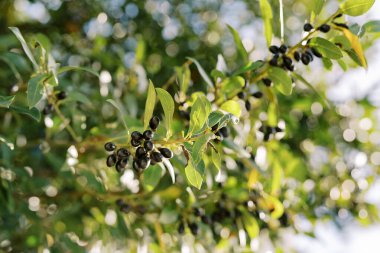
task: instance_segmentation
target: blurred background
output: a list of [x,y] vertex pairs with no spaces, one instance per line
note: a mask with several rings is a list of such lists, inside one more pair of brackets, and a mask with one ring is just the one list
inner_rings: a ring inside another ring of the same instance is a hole
[[[139,1],[117,0],[85,0],[81,1],[57,0],[0,0],[0,53],[18,46],[18,42],[7,27],[16,25],[27,38],[30,34],[44,33],[53,43],[52,53],[56,61],[63,65],[88,66],[100,73],[100,81],[74,74],[64,78],[61,85],[67,91],[81,91],[90,101],[103,101],[108,97],[119,98],[127,104],[126,112],[132,118],[140,113],[137,105],[144,104],[143,94],[150,78],[157,86],[162,86],[173,73],[173,67],[184,64],[187,56],[196,57],[207,71],[215,67],[219,54],[223,54],[229,69],[236,67],[238,58],[232,37],[228,32],[227,23],[239,32],[251,60],[265,59],[268,55],[258,1],[219,0],[157,0]],[[295,229],[284,229],[278,235],[284,252],[329,252],[334,253],[377,252],[380,247],[380,225],[374,217],[378,215],[376,207],[380,207],[380,181],[377,175],[380,164],[380,109],[380,41],[374,42],[379,33],[362,36],[369,68],[354,68],[346,72],[337,63],[325,75],[322,63],[314,63],[312,67],[300,66],[297,70],[335,105],[340,120],[329,120],[315,94],[306,92],[296,103],[284,99],[280,103],[290,103],[284,106],[284,113],[292,110],[292,106],[301,110],[306,107],[312,117],[326,116],[326,122],[314,128],[309,124],[298,138],[296,130],[292,135],[302,151],[307,154],[313,175],[321,181],[307,179],[302,187],[312,190],[316,183],[327,184],[321,202],[333,205],[336,212],[328,220],[317,214],[311,222],[305,214],[295,215]],[[302,26],[310,17],[309,0],[284,0],[285,42],[289,45],[295,44],[303,35]],[[77,119],[87,125],[83,130],[83,135],[101,132],[96,126],[109,123],[113,115],[108,115],[110,107],[97,102],[100,109],[99,115],[95,110],[86,110],[85,105],[76,110]],[[256,252],[273,253],[276,246],[269,239],[271,233],[263,231],[260,236],[251,242],[251,248]],[[350,17],[346,19],[350,26],[360,27],[368,21],[380,18],[380,2],[376,1],[370,12],[361,17]],[[2,95],[16,89],[14,73],[2,70],[8,68],[2,61],[0,73]],[[87,245],[88,252],[117,252],[112,243],[96,240]],[[280,45],[278,1],[271,1],[274,14],[274,43]],[[23,125],[18,130],[17,145],[22,146],[25,138],[40,135],[34,128],[28,133]],[[327,1],[320,19],[334,13],[340,1]],[[0,224],[0,246],[8,245],[5,221]],[[344,204],[335,206],[335,202],[354,203],[351,198],[358,189],[362,192],[357,196],[358,205]],[[321,136],[315,136],[321,143],[313,143],[308,136],[308,131],[322,132]],[[333,156],[325,146],[336,145],[341,151]],[[10,176],[6,165],[0,164],[3,179]],[[50,183],[40,182],[44,189],[54,195],[54,188],[45,188]],[[37,199],[29,199],[28,207],[31,211]],[[192,73],[194,83],[201,79],[199,75]],[[338,180],[329,178],[330,172],[326,168],[333,170],[333,174]],[[55,229],[60,232],[63,225],[56,222]],[[295,198],[298,193],[295,189],[288,197]],[[24,166],[29,161],[23,158],[18,162]],[[35,168],[41,165],[32,160],[30,165]],[[38,158],[43,155],[37,152],[29,154]],[[27,65],[20,75],[28,75]],[[34,237],[28,237],[32,246]],[[10,136],[5,130],[1,135]],[[53,153],[49,160],[56,159]],[[306,88],[300,88],[301,95]],[[45,119],[44,125],[50,125]],[[114,214],[110,212],[111,221]],[[317,206],[309,206],[317,210]]]

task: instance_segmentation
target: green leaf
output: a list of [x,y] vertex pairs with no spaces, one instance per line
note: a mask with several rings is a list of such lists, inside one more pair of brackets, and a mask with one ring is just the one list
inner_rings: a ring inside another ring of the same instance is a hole
[[328,107],[331,107],[329,102],[323,95],[318,92],[312,84],[311,84],[305,79],[300,75],[294,72],[293,71],[292,75],[294,78],[300,81],[313,91],[320,99],[323,104]]
[[95,71],[89,68],[76,66],[66,66],[59,68],[58,73],[59,74],[61,74],[65,72],[72,71],[84,71],[92,74],[98,77],[99,77],[99,74]]
[[0,135],[0,142],[2,142],[6,145],[7,145],[10,150],[14,150],[14,144],[6,139],[5,137]]
[[243,73],[255,71],[257,69],[263,66],[263,61],[259,60],[258,61],[252,62],[247,63],[246,65],[241,68],[237,69],[232,75],[234,76],[239,75]]
[[19,29],[16,27],[9,27],[9,28],[15,35],[19,41],[20,41],[24,51],[27,56],[32,63],[34,67],[35,70],[38,70],[39,67],[28,45],[21,33]]
[[242,59],[242,61],[245,65],[248,61],[248,54],[242,42],[238,33],[232,26],[228,25],[227,26],[231,33],[233,37],[237,50],[240,55]]
[[268,75],[270,79],[271,79],[275,86],[279,91],[285,95],[290,95],[292,92],[292,81],[290,77],[288,75],[286,71],[280,68],[276,67],[270,67],[268,70]]
[[[208,123],[207,123],[209,127],[212,127],[221,121],[221,120],[224,116],[225,114],[219,111],[213,111],[213,113],[212,111],[208,117]],[[219,125],[218,129],[220,127]]]
[[214,85],[210,78],[205,71],[198,61],[196,59],[189,57],[186,58],[190,60],[196,65],[199,72],[202,77],[209,87],[214,88]]
[[161,168],[159,165],[151,165],[153,166],[149,166],[145,171],[144,169],[143,178],[143,183],[144,187],[147,191],[151,191],[156,187],[160,180],[161,176],[162,169]]
[[129,137],[129,130],[126,123],[124,119],[124,116],[125,112],[115,100],[111,99],[107,99],[106,101],[112,105],[117,109],[119,116],[119,118],[123,125],[127,133],[128,139]]
[[89,106],[93,105],[92,104],[91,100],[85,95],[77,91],[71,91],[68,97],[64,102],[69,101],[67,102],[73,101],[77,101]]
[[271,191],[271,195],[278,196],[278,195],[280,192],[281,185],[281,181],[283,177],[283,171],[278,161],[276,160],[275,160],[273,165],[272,178]]
[[268,116],[268,120],[267,121],[268,125],[273,126],[277,126],[278,122],[278,111],[277,104],[275,103],[269,103],[268,109],[267,112]]
[[250,238],[252,239],[258,236],[259,234],[260,229],[257,221],[253,216],[248,213],[245,212],[243,215],[243,221],[245,229],[247,232]]
[[321,11],[324,5],[326,0],[313,0],[311,5],[313,13],[316,15],[318,15]]
[[260,7],[263,20],[264,24],[264,31],[267,44],[269,47],[271,44],[273,31],[272,30],[272,21],[273,17],[272,10],[270,3],[269,4],[268,0],[260,0]]
[[47,55],[51,50],[51,43],[47,36],[43,35],[45,34],[37,33],[38,34],[34,35],[34,38],[38,44],[42,47],[43,47],[46,52]]
[[202,175],[200,173],[194,166],[191,160],[191,158],[185,168],[185,172],[187,179],[191,185],[199,189],[200,189],[203,181]]
[[352,16],[359,16],[369,11],[369,10],[373,5],[375,2],[375,0],[348,0],[343,3],[342,3],[340,7],[343,13]]
[[160,88],[156,88],[157,95],[159,99],[163,109],[165,116],[165,125],[167,132],[166,137],[169,138],[172,134],[171,128],[174,111],[174,101],[171,95],[165,90]]
[[34,107],[30,109],[26,107],[23,107],[14,105],[10,105],[10,109],[22,114],[24,114],[28,116],[37,121],[40,121],[41,116],[40,111],[36,108]]
[[15,95],[9,96],[1,96],[0,94],[0,107],[6,108],[10,108],[9,107],[12,103],[15,97]]
[[333,43],[323,38],[319,37],[315,37],[310,40],[309,45],[311,47],[315,47],[321,54],[323,56],[327,58],[334,59],[338,59],[342,57],[344,57],[343,56],[339,47],[338,47]]
[[219,170],[221,169],[221,158],[220,153],[215,151],[212,147],[211,152],[211,160],[216,169]]
[[331,71],[332,69],[333,64],[331,60],[327,58],[322,58],[322,62],[324,66],[325,69]]
[[197,139],[194,143],[191,153],[191,155],[193,159],[193,165],[197,167],[198,163],[201,161],[204,150],[211,137],[213,134],[214,133],[210,133],[208,134],[202,135],[201,137],[197,138]]
[[353,49],[356,53],[361,63],[364,68],[367,68],[367,62],[365,58],[363,50],[358,37],[351,32],[351,31],[347,29],[343,29],[343,33],[350,43]]
[[229,100],[225,102],[220,106],[220,109],[229,113],[230,113],[239,118],[241,115],[241,109],[240,105],[237,101],[231,100]]
[[191,108],[190,117],[190,121],[189,130],[187,136],[191,136],[194,133],[198,133],[204,126],[208,118],[211,111],[211,104],[208,100],[204,94],[198,94],[198,95],[194,103]]
[[43,94],[43,87],[44,89],[43,82],[50,76],[47,74],[38,74],[34,76],[28,81],[27,97],[29,109],[35,106],[42,98]]
[[370,21],[363,25],[363,29],[364,28],[366,33],[379,33],[380,31],[380,20],[373,20],[375,21]]
[[236,95],[240,90],[241,92],[241,88],[244,87],[245,81],[241,76],[232,76],[234,77],[224,79],[220,84],[220,92],[224,94],[229,97],[232,97]]
[[154,86],[151,80],[150,79],[148,89],[146,102],[145,106],[144,119],[144,129],[147,129],[149,122],[152,117],[155,105],[156,99],[156,94]]

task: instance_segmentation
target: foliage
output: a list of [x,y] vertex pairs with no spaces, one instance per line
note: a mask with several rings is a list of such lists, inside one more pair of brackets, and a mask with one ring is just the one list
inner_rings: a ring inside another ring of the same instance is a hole
[[[202,37],[182,14],[187,9],[172,10],[185,29],[177,38],[161,37],[165,32],[159,15],[153,11],[154,1],[122,2],[118,8],[125,9],[124,19],[119,17],[111,1],[98,2],[88,1],[63,2],[57,11],[51,10],[52,19],[44,26],[13,20],[14,8],[12,1],[4,1],[5,14],[0,18],[9,28],[2,27],[0,51],[2,85],[0,89],[0,148],[1,191],[0,232],[1,250],[35,252],[48,248],[53,252],[86,252],[97,243],[121,245],[131,251],[147,246],[151,252],[177,251],[182,247],[203,247],[207,252],[219,247],[225,252],[250,250],[250,241],[257,240],[262,232],[268,230],[273,243],[281,248],[280,235],[284,228],[313,236],[313,232],[300,229],[296,222],[302,219],[315,224],[318,220],[329,219],[343,225],[342,211],[366,225],[378,219],[378,210],[364,199],[363,195],[376,177],[379,155],[373,142],[360,140],[359,135],[379,134],[371,127],[353,129],[352,122],[375,122],[373,106],[365,100],[354,103],[348,111],[361,111],[361,115],[347,112],[347,105],[333,105],[326,100],[323,83],[309,84],[308,69],[315,67],[320,57],[325,71],[367,66],[364,52],[379,35],[379,21],[369,21],[356,31],[355,26],[346,23],[346,15],[358,16],[367,12],[375,2],[368,0],[353,1],[347,0],[331,15],[326,17],[323,1],[314,1],[305,17],[310,18],[312,27],[294,46],[277,45],[270,47],[271,56],[263,60],[254,59],[234,25],[223,25],[235,46],[230,54],[223,50],[223,45],[204,39],[221,29],[212,21],[206,21],[208,34]],[[133,141],[137,132],[146,132],[149,126],[154,132],[154,138],[146,138],[143,142],[152,141],[155,148],[166,148],[174,152],[174,157],[162,155],[162,161],[144,166],[134,166],[139,158]],[[280,26],[273,1],[242,2],[263,21],[265,43],[270,46],[278,35]],[[91,35],[91,21],[85,17],[97,15],[97,25],[112,23],[114,36]],[[124,160],[126,167],[114,158],[113,149],[104,151],[104,143],[115,143],[118,148],[126,148],[135,159]],[[221,6],[204,6],[200,9],[185,1],[193,15],[210,15],[209,8],[217,9]],[[156,115],[162,122],[153,128],[149,121]],[[377,157],[366,165],[367,157]],[[361,173],[364,167],[370,172]]]

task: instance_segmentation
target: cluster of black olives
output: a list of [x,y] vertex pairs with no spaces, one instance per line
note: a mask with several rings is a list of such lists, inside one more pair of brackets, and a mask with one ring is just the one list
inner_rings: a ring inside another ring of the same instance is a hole
[[[292,63],[292,59],[288,56],[286,54],[288,48],[286,45],[282,45],[279,47],[275,45],[273,45],[269,47],[269,51],[273,54],[274,54],[270,61],[269,62],[270,65],[274,66],[278,66],[283,67],[288,70],[291,71],[295,70],[294,69],[294,65]],[[266,86],[270,86],[271,83],[267,80],[262,80]]]
[[125,213],[129,213],[129,212],[133,211],[140,214],[145,214],[147,210],[146,209],[144,206],[140,205],[133,206],[127,203],[123,200],[121,199],[117,199],[116,201],[116,205],[118,206],[120,211]]
[[[153,116],[150,121],[149,124],[150,129],[146,130],[142,133],[135,131],[131,133],[131,146],[135,148],[134,153],[133,162],[132,166],[135,171],[140,172],[145,169],[154,164],[162,162],[163,158],[167,158],[169,159],[173,157],[173,154],[171,150],[167,148],[155,148],[153,141],[154,134],[160,122],[159,118],[157,116]],[[105,147],[106,151],[114,152],[107,157],[107,166],[110,167],[114,166],[118,172],[123,172],[127,166],[131,153],[128,149],[124,148],[116,149],[116,145],[111,142],[107,142],[104,147]]]
[[230,133],[230,132],[229,128],[225,126],[226,127],[221,127],[218,131],[219,124],[214,125],[211,129],[215,134],[215,135],[219,137],[219,141],[221,141],[225,138],[229,137]]
[[111,142],[107,142],[104,146],[105,150],[112,153],[108,155],[107,160],[106,158],[106,163],[108,167],[112,167],[115,166],[116,171],[120,173],[124,171],[128,163],[129,157],[131,154],[129,150],[125,148],[120,148],[116,150],[116,146],[115,144]]
[[[250,102],[246,92],[244,91],[242,91],[237,94],[238,98],[245,101],[245,107],[247,111],[250,111],[252,106],[251,107],[251,102]],[[263,93],[261,91],[257,91],[249,95],[257,99],[259,99],[263,97]]]
[[[43,108],[42,112],[44,115],[48,115],[52,113],[54,110],[53,104],[49,103]],[[56,100],[62,100],[66,98],[67,96],[66,92],[65,91],[62,91],[58,92],[55,96]]]
[[262,125],[258,130],[264,134],[264,138],[263,139],[264,141],[268,141],[271,135],[280,132],[282,132],[285,131],[281,128],[277,126],[274,127],[270,126]]

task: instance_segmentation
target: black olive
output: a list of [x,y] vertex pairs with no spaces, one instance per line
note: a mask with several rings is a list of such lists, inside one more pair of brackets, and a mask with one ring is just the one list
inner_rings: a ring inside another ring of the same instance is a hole
[[115,165],[116,171],[120,173],[124,171],[126,166],[128,162],[128,160],[129,159],[126,158],[122,159],[116,162],[116,167]]
[[229,135],[229,129],[227,127],[223,127],[219,129],[219,131],[223,137],[227,138]]
[[185,229],[183,222],[180,222],[178,226],[178,229],[177,230],[179,234],[183,234]]
[[287,50],[287,46],[285,45],[281,45],[279,49],[280,52],[284,54],[285,54]]
[[301,56],[301,60],[303,64],[308,65],[309,64],[311,60],[310,61],[310,56],[307,54],[302,54]]
[[297,51],[295,51],[293,55],[295,60],[298,62],[299,61],[301,57],[299,52]]
[[193,235],[197,235],[198,233],[198,225],[195,223],[191,223],[189,224],[188,225],[188,226],[190,230]]
[[143,169],[147,169],[145,168],[149,167],[150,163],[150,158],[146,157],[141,157],[143,158],[139,158],[136,162],[137,166],[139,167],[137,168]]
[[152,161],[153,163],[153,161],[157,163],[162,162],[163,155],[159,152],[154,151],[154,152],[151,153],[150,157]]
[[263,97],[263,93],[259,91],[252,94],[252,96],[256,98],[262,98]]
[[313,26],[309,23],[304,24],[304,28],[303,26],[304,31],[308,32],[312,30],[313,28]]
[[320,58],[322,57],[322,54],[315,48],[311,48],[312,53],[317,57]]
[[151,130],[147,130],[143,132],[143,138],[146,140],[151,140],[153,138],[154,134]]
[[116,149],[116,145],[115,144],[111,142],[106,142],[108,143],[105,143],[104,147],[106,151],[114,151]]
[[146,150],[147,151],[152,151],[154,149],[154,145],[153,142],[148,140],[149,141],[145,141],[144,143],[144,147]]
[[320,26],[319,29],[321,32],[326,33],[330,31],[330,26],[328,24],[324,24]]
[[130,156],[130,154],[129,150],[128,150],[125,148],[122,148],[118,149],[116,153],[119,158],[125,158]]
[[152,130],[156,130],[160,122],[160,119],[156,116],[154,116],[150,119],[149,124],[149,125]]
[[131,144],[133,147],[137,147],[141,145],[142,141],[141,143],[141,140],[139,140],[131,139]]
[[243,99],[247,98],[246,97],[246,93],[244,92],[240,92],[237,94],[238,98]]
[[135,153],[137,158],[140,158],[146,156],[147,152],[146,152],[145,148],[141,147],[139,147],[137,148]]
[[135,132],[132,132],[131,136],[132,140],[136,140],[141,141],[143,139],[143,135],[138,131],[133,131]]
[[277,46],[273,45],[269,47],[269,51],[274,54],[280,53],[279,52],[279,48]]
[[117,159],[116,155],[112,154],[108,156],[106,162],[107,166],[110,167],[114,166],[117,160]]
[[284,55],[283,57],[283,61],[286,67],[287,66],[291,66],[292,65],[292,61],[290,57]]
[[270,87],[272,82],[271,80],[267,78],[263,78],[262,80],[265,86],[266,85],[268,87]]
[[160,153],[166,158],[170,158],[169,159],[173,157],[173,153],[170,149],[166,148],[159,148]]
[[47,115],[53,112],[54,108],[52,104],[48,103],[50,104],[48,104],[44,107],[42,112],[43,112],[44,115]]
[[131,210],[131,206],[129,204],[123,203],[124,204],[120,205],[120,211],[126,213],[130,212]]
[[247,99],[245,102],[245,107],[247,111],[250,111],[251,109],[251,104]]
[[59,100],[62,100],[66,98],[67,96],[66,92],[64,91],[60,91],[60,92],[56,94],[56,98]]
[[212,221],[210,217],[206,215],[202,215],[201,217],[201,221],[206,224],[208,224],[208,225],[212,223]]

